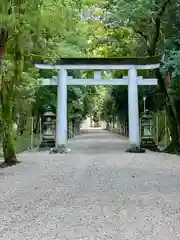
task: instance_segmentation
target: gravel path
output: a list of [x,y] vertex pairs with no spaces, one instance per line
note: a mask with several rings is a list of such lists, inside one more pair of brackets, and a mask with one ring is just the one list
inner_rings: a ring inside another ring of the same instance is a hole
[[47,153],[24,153],[19,156],[23,163],[6,169],[0,169],[0,239],[11,240],[75,240],[79,239],[90,240],[101,240],[112,239],[117,240],[173,240],[180,239],[180,157],[157,153],[133,154],[124,152],[128,145],[126,138],[121,138],[117,135],[100,130],[93,130],[69,141],[69,147],[73,150],[66,155],[51,155]]

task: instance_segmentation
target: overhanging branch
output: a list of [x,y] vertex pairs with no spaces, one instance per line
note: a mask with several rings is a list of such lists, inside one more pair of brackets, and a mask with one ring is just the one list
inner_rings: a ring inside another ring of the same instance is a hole
[[150,56],[151,56],[155,55],[157,42],[158,42],[160,35],[161,19],[166,10],[167,6],[172,3],[172,0],[165,0],[160,9],[155,18],[155,31],[154,36],[152,40],[151,47],[148,52]]
[[144,32],[143,32],[139,30],[135,30],[136,33],[142,36],[145,40],[147,43],[148,37]]

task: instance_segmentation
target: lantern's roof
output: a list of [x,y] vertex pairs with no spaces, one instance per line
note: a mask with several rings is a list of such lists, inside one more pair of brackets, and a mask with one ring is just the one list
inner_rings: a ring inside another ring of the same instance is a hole
[[145,111],[142,116],[142,119],[152,119],[152,114],[149,110],[145,110]]
[[49,111],[50,112],[46,112],[45,111],[44,116],[54,116],[55,114],[54,113]]

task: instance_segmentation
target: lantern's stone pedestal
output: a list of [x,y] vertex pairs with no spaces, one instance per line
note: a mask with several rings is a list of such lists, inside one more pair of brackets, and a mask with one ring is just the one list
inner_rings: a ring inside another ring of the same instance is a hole
[[142,137],[141,142],[141,143],[140,147],[143,148],[148,149],[154,151],[160,151],[155,143],[154,139],[151,137]]
[[39,149],[50,149],[55,147],[55,141],[56,140],[52,139],[48,138],[50,139],[42,139],[42,142],[40,144]]

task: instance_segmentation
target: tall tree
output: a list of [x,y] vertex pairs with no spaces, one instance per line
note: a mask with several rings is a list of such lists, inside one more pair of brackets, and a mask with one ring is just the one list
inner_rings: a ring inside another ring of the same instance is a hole
[[[139,43],[139,47],[137,49],[137,55],[144,55],[153,56],[159,54],[164,55],[167,47],[168,38],[169,40],[172,36],[172,31],[167,31],[167,27],[171,25],[171,29],[173,28],[174,22],[176,18],[172,17],[177,15],[179,11],[178,1],[174,0],[164,0],[158,1],[142,0],[130,1],[121,0],[117,1],[111,2],[109,4],[111,9],[109,17],[109,21],[114,23],[114,26],[117,27],[123,26],[132,29],[136,35],[137,42]],[[170,151],[180,152],[180,123],[178,119],[176,105],[168,90],[167,81],[167,71],[163,74],[161,70],[157,70],[155,74],[158,79],[159,90],[168,116],[168,121],[171,134],[172,140]]]
[[[18,100],[29,91],[29,98],[32,94],[31,88],[34,80],[38,77],[37,72],[33,70],[34,62],[40,59],[53,61],[61,57],[76,54],[81,55],[82,51],[85,47],[82,34],[81,33],[81,21],[79,21],[79,15],[77,7],[78,1],[77,2],[69,0],[64,1],[44,0],[46,1],[37,0],[9,1],[7,0],[2,3],[0,7],[0,12],[1,16],[0,23],[0,43],[1,77],[1,99],[2,107],[3,139],[3,148],[5,164],[9,165],[16,164],[17,160],[15,150],[14,134],[13,129],[14,117],[18,111],[22,110],[19,105],[23,106]],[[26,84],[27,88],[27,91],[23,93],[23,88]]]

